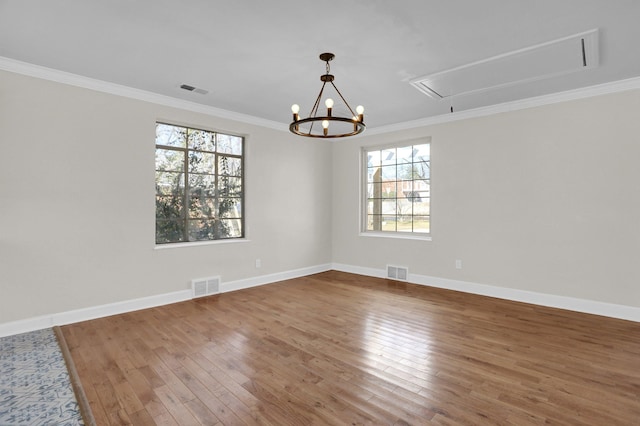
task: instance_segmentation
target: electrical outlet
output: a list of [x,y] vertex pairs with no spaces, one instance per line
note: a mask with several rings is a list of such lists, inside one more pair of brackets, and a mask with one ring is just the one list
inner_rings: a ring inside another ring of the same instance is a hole
[[256,259],[255,262],[255,268],[261,268],[261,259]]
[[463,269],[462,268],[462,260],[458,259],[456,259],[455,262],[455,268],[459,270]]

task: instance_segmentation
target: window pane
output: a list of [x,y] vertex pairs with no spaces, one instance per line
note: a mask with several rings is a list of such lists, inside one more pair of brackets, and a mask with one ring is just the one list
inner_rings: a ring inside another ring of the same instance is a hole
[[242,214],[241,205],[242,203],[240,198],[224,198],[220,199],[219,208],[219,213],[221,218],[241,218]]
[[156,219],[156,244],[179,242],[184,241],[184,235],[183,228],[184,222],[181,220],[168,220]]
[[230,157],[224,156],[220,156],[219,161],[218,170],[218,174],[221,175],[237,176],[241,176],[241,159],[237,158]]
[[390,180],[395,181],[396,179],[396,165],[392,165],[390,166],[383,166],[382,169],[382,180],[385,181]]
[[382,198],[396,198],[397,196],[397,182],[395,181],[387,181],[382,183],[382,190],[381,194]]
[[411,201],[405,198],[399,198],[397,201],[397,214],[400,215],[406,216],[407,215],[411,215],[413,211],[413,207]]
[[167,195],[172,194],[177,196],[184,194],[184,173],[158,171],[156,174],[156,194],[163,194]]
[[221,238],[238,238],[242,236],[242,223],[240,219],[223,219],[219,221],[219,225],[220,223],[218,237]]
[[375,215],[369,214],[367,217],[367,230],[374,231],[381,231],[382,229],[382,216],[380,215]]
[[240,137],[229,135],[217,134],[218,152],[220,153],[229,154],[242,155],[242,138]]
[[190,193],[200,196],[215,196],[215,175],[207,174],[189,174],[189,183]]
[[193,219],[198,218],[214,218],[216,210],[215,205],[215,198],[195,196],[190,198],[189,213],[189,217]]
[[430,219],[429,216],[414,216],[413,221],[413,232],[421,232],[426,233],[430,232],[430,222],[429,224]]
[[418,162],[413,164],[413,168],[412,172],[414,180],[415,179],[429,179],[430,177],[430,170],[429,163],[426,161],[422,162]]
[[187,133],[186,128],[164,124],[158,123],[156,126],[156,145],[162,145],[179,147],[186,148],[186,135]]
[[380,215],[382,212],[382,200],[380,199],[369,199],[367,202],[367,213],[369,214],[373,214]]
[[215,147],[212,133],[204,130],[188,129],[188,145],[189,149],[214,152],[215,151]]
[[379,167],[370,167],[372,168],[368,168],[367,178],[367,182],[378,182],[382,181],[381,168]]
[[412,152],[413,148],[412,146],[409,146],[405,147],[397,148],[397,163],[400,164],[407,163],[411,163],[412,161]]
[[371,152],[367,152],[367,167],[376,167],[376,168],[381,165],[381,162],[380,151],[369,151]]
[[395,216],[383,216],[382,221],[382,226],[381,230],[384,231],[390,231],[395,232],[396,230],[396,220]]
[[174,196],[156,195],[156,217],[159,219],[176,219],[184,217],[184,199],[181,195],[179,196]]
[[413,148],[413,154],[414,162],[427,161],[431,160],[430,159],[430,145],[428,144],[423,144],[419,145],[414,145]]
[[189,173],[208,173],[212,174],[215,173],[215,167],[216,155],[212,153],[209,153],[197,151],[189,151]]
[[382,213],[385,215],[391,215],[395,216],[396,212],[396,201],[395,199],[389,200],[383,200],[382,203]]
[[242,196],[242,179],[239,177],[228,177],[224,176],[220,178],[219,191],[219,195],[223,197],[231,196],[233,197]]
[[382,195],[382,183],[369,183],[367,186],[367,198],[380,198]]
[[416,215],[428,215],[430,214],[430,210],[429,199],[427,198],[425,199],[420,200],[422,201],[414,201],[413,204],[413,214]]
[[398,179],[408,180],[413,178],[413,165],[410,163],[406,163],[404,164],[399,164],[397,167],[397,175]]
[[430,192],[430,181],[426,179],[418,179],[413,181],[413,184],[414,190],[419,191],[422,195],[420,196],[426,197],[424,196],[428,197]]
[[398,216],[397,228],[397,232],[412,232],[413,230],[413,223],[412,216],[408,215],[403,215],[405,216]]
[[390,149],[386,149],[381,151],[381,159],[382,165],[395,165],[396,163],[396,150],[397,149],[394,148]]
[[212,240],[216,238],[216,232],[215,234],[216,225],[216,221],[212,219],[213,220],[189,220],[188,224],[189,241],[201,241]]
[[156,152],[156,170],[177,171],[183,172],[184,168],[184,151],[163,149],[157,147]]

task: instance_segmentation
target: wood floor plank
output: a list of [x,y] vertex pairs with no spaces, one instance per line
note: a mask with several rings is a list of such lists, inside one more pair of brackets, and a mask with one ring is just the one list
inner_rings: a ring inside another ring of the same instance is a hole
[[167,385],[154,389],[154,392],[167,410],[171,415],[179,424],[190,425],[199,425],[200,423],[194,416],[190,410],[179,399],[171,390]]
[[493,425],[497,424],[620,425],[640,424],[640,324],[631,322],[333,271],[277,283],[61,327],[98,425],[141,424],[268,425],[348,424],[359,425]]
[[146,409],[144,409],[137,412],[132,413],[130,416],[133,425],[140,426],[152,426],[156,425],[155,420],[149,414]]

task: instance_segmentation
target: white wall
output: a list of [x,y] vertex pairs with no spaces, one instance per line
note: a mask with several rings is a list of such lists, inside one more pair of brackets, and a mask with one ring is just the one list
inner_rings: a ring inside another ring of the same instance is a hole
[[[45,315],[168,293],[188,289],[192,278],[219,275],[226,282],[326,264],[331,261],[331,190],[329,177],[331,146],[319,141],[302,140],[285,132],[259,127],[7,72],[0,72],[0,324]],[[247,237],[251,241],[155,250],[154,151],[156,120],[246,135],[246,185]],[[255,258],[262,259],[262,268],[255,269]]]
[[[640,94],[637,90],[379,135],[370,135],[332,143],[304,139],[279,131],[21,75],[0,70],[0,324],[185,290],[193,278],[220,274],[224,284],[329,264],[381,269],[388,263],[404,265],[414,274],[629,306],[640,307],[640,276],[634,262],[640,250],[640,166],[640,119]],[[154,128],[157,120],[246,135],[247,242],[154,250]],[[432,242],[359,237],[359,147],[432,136]],[[463,270],[455,270],[454,259],[463,259]],[[255,269],[255,258],[262,259],[262,268]]]
[[[640,275],[637,264],[640,248],[640,91],[631,91],[392,133],[368,136],[333,144],[333,262],[381,270],[387,264],[405,265],[414,274],[623,305],[640,307]],[[432,241],[415,241],[359,236],[359,156],[361,147],[414,139],[421,136],[432,136]],[[463,270],[455,270],[455,259],[463,260]]]

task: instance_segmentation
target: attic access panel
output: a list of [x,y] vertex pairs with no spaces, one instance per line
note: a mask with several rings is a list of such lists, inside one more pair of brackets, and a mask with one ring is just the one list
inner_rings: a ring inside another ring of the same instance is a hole
[[488,91],[580,71],[597,67],[599,59],[598,38],[598,28],[589,31],[526,48],[506,53],[483,60],[444,71],[414,79],[410,83],[420,91],[435,99],[439,99]]

